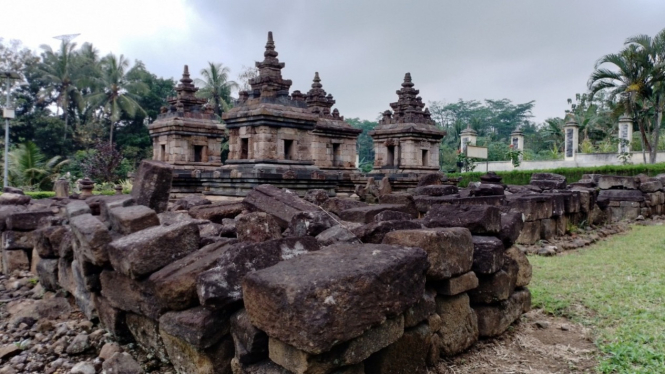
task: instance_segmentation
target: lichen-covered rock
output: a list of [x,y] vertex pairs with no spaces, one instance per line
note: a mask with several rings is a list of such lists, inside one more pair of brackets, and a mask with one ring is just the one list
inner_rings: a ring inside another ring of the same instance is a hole
[[424,291],[426,270],[428,266],[426,252],[419,248],[369,244],[360,245],[336,244],[323,250],[306,254],[290,261],[283,261],[276,265],[247,275],[243,283],[244,303],[253,325],[266,332],[269,336],[309,353],[318,354],[330,350],[333,346],[359,336],[370,327],[401,313],[417,302]]
[[424,223],[426,227],[434,228],[437,227],[463,227],[468,229],[473,235],[495,235],[499,233],[501,228],[501,217],[499,209],[495,206],[481,205],[434,205],[427,213],[424,218]]
[[212,346],[229,333],[230,324],[229,319],[229,314],[208,309],[200,306],[185,310],[166,313],[159,318],[159,328],[164,332],[183,340],[197,349],[203,350]]
[[345,221],[362,223],[365,224],[374,222],[376,215],[384,211],[389,210],[403,212],[409,214],[414,218],[413,209],[405,205],[399,204],[378,204],[361,207],[353,208],[345,210],[340,213],[340,218]]
[[327,191],[320,189],[318,189],[308,190],[304,197],[305,200],[312,203],[317,205],[320,206],[324,203],[330,198]]
[[477,341],[479,337],[477,316],[471,307],[469,298],[466,293],[462,293],[455,296],[439,296],[436,298],[437,312],[441,318],[442,323],[441,327],[437,332],[441,339],[441,343],[440,350],[442,355],[451,356],[458,354],[467,349]]
[[364,243],[368,243],[381,244],[387,234],[398,231],[419,229],[422,228],[422,223],[415,221],[409,221],[402,220],[398,221],[390,221],[372,222],[354,229],[351,231]]
[[251,191],[247,195],[243,201],[243,203],[248,210],[258,212],[263,212],[275,217],[282,228],[286,229],[289,223],[295,214],[304,211],[315,211],[319,210],[318,206],[300,198],[295,192],[285,189],[280,189],[271,185],[264,184],[256,187]]
[[159,219],[155,211],[145,206],[138,205],[136,206],[113,208],[108,212],[112,230],[123,235],[128,235],[138,231],[146,229],[160,224]]
[[473,260],[473,271],[477,274],[492,274],[500,270],[503,265],[504,258],[503,253],[505,249],[502,242],[497,237],[483,236],[474,236],[472,238],[474,247]]
[[426,362],[432,335],[428,325],[422,324],[419,326],[406,330],[400,339],[393,344],[371,356],[365,363],[365,373],[370,374],[398,374],[402,373],[419,374],[427,374],[427,369]]
[[479,286],[479,281],[477,277],[473,271],[468,272],[463,274],[456,277],[450,278],[434,284],[438,293],[445,296],[452,296],[457,295],[474,289]]
[[173,175],[173,166],[164,162],[144,160],[140,164],[135,176],[131,195],[135,200],[137,205],[144,205],[160,213],[167,210]]
[[27,231],[31,231],[37,229],[40,219],[47,217],[53,216],[55,214],[50,210],[30,210],[26,211],[16,212],[7,217],[6,222],[6,226],[8,230]]
[[278,239],[282,237],[282,230],[277,219],[269,214],[262,212],[254,212],[239,217],[236,223],[236,230],[237,236],[240,241],[258,243],[273,239]]
[[495,305],[490,305],[474,306],[473,308],[477,315],[478,319],[478,331],[480,337],[493,337],[501,334],[515,321],[524,313],[529,311],[531,306],[531,296],[529,290],[525,288],[513,293],[507,300]]
[[322,232],[338,224],[331,215],[331,214],[322,210],[317,211],[307,211],[298,213],[294,215],[289,225],[290,234],[297,237],[304,236],[316,236]]
[[112,265],[115,270],[133,278],[139,278],[150,274],[174,261],[184,257],[199,249],[199,235],[198,226],[190,221],[168,226],[157,226],[142,230],[115,240],[109,245],[109,258]]
[[503,243],[505,248],[509,248],[516,242],[519,237],[521,232],[524,227],[523,215],[519,212],[509,212],[505,213],[501,212],[501,229],[498,236]]
[[238,302],[243,299],[242,281],[247,274],[275,265],[281,261],[290,260],[307,253],[319,250],[318,242],[312,237],[278,239],[260,243],[238,243],[221,253],[214,267],[198,275],[196,289],[201,305],[222,308],[226,307]]
[[241,202],[216,202],[214,203],[195,206],[190,209],[189,214],[192,218],[209,220],[215,223],[221,223],[225,219],[232,219],[240,215],[245,208]]
[[109,261],[108,246],[112,239],[109,231],[105,225],[98,219],[90,214],[83,214],[75,217],[70,220],[70,227],[77,241],[77,249],[79,253],[92,263],[99,266],[103,266]]
[[473,262],[474,246],[471,234],[468,229],[462,228],[439,228],[435,229],[405,230],[389,232],[383,240],[383,244],[389,244],[418,247],[424,249],[428,254],[428,261],[430,265],[427,274],[428,280],[441,280],[453,277],[467,272],[471,269]]
[[250,364],[260,362],[268,358],[268,336],[262,331],[253,326],[245,309],[241,309],[232,316],[230,320],[231,326],[231,334],[234,340],[235,352],[235,356],[241,364]]

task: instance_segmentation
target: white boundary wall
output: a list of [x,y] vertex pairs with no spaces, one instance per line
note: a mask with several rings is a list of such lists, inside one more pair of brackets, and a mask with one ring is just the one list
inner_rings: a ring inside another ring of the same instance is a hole
[[[573,161],[556,160],[538,161],[522,161],[519,167],[514,168],[511,161],[489,161],[487,167],[488,171],[537,170],[543,170],[559,168],[592,167],[610,165],[621,165],[622,163],[618,157],[618,153],[595,153],[591,154],[577,153]],[[630,160],[632,164],[644,164],[643,160],[642,151],[637,152],[631,152],[632,156]],[[482,161],[477,162],[477,166],[474,171],[478,171],[482,172],[486,170],[486,162]],[[657,152],[656,163],[665,162],[665,152]],[[650,158],[647,152],[647,161]]]

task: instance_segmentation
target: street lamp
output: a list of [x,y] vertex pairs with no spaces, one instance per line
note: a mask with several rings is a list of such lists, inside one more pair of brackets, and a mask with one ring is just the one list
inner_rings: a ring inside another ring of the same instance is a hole
[[19,80],[22,78],[18,73],[6,71],[0,71],[0,77],[6,78],[6,87],[7,93],[5,105],[3,109],[3,117],[5,120],[5,139],[4,162],[3,187],[8,187],[8,163],[9,141],[9,120],[15,117],[14,109],[10,108],[10,96],[11,80]]

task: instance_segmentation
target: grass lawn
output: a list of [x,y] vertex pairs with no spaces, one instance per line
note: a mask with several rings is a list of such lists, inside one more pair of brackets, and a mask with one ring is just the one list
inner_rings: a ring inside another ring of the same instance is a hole
[[533,279],[529,287],[532,292],[534,308],[541,308],[550,313],[568,317],[589,327],[594,331],[597,345],[602,353],[598,369],[601,373],[665,373],[665,226],[635,226],[627,233],[567,255],[552,257],[528,257],[533,266]]

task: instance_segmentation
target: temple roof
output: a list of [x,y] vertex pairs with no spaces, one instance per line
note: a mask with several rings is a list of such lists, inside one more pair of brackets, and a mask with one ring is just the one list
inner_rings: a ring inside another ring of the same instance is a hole
[[335,102],[332,95],[326,92],[322,87],[321,80],[318,72],[316,71],[311,88],[305,96],[305,102],[312,113],[318,115],[319,119],[317,122],[316,128],[323,131],[327,130],[332,131],[337,131],[348,132],[358,134],[363,130],[356,129],[344,121],[344,117],[340,115],[338,109],[334,109],[331,114],[331,109]]
[[378,125],[372,133],[376,134],[387,133],[393,133],[397,134],[401,132],[420,133],[437,136],[444,136],[446,132],[436,127],[436,123],[431,119],[431,115],[428,109],[426,109],[421,97],[419,95],[419,90],[415,89],[410,73],[406,73],[402,84],[402,88],[396,91],[399,100],[390,104],[393,111],[387,110],[383,112],[383,116]]
[[167,117],[182,117],[197,118],[205,120],[214,120],[217,122],[219,117],[215,115],[211,106],[207,104],[207,99],[195,97],[195,93],[199,90],[193,83],[189,73],[188,65],[185,65],[180,83],[175,87],[176,96],[167,98],[168,106],[162,107],[158,118]]
[[292,81],[283,79],[280,71],[285,67],[285,63],[279,61],[277,57],[278,53],[275,49],[275,45],[272,32],[269,32],[264,54],[264,61],[254,63],[259,71],[259,75],[249,80],[252,90],[249,95],[266,97],[279,96],[288,96]]

